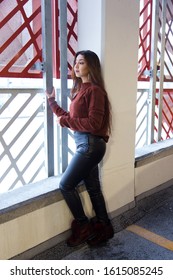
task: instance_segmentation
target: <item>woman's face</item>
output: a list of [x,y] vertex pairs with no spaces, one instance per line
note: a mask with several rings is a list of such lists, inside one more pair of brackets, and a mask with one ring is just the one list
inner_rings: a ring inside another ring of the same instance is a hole
[[83,55],[79,54],[76,58],[76,60],[74,66],[74,70],[76,77],[81,78],[83,82],[87,82],[88,80],[89,69],[86,61]]

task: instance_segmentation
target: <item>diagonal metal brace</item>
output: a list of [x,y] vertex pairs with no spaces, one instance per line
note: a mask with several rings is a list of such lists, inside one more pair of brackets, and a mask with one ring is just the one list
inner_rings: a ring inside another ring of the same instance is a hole
[[36,62],[36,64],[35,62],[31,68],[31,70],[35,70],[39,71],[44,72],[46,71],[46,67],[44,62]]

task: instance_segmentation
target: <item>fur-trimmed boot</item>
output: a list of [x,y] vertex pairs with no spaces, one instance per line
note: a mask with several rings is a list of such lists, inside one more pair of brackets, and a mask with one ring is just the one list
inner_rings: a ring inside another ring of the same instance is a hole
[[79,245],[85,242],[89,239],[93,237],[94,237],[94,233],[93,228],[90,222],[82,224],[75,220],[73,220],[71,226],[72,233],[70,237],[66,240],[67,245],[71,247],[74,247]]
[[92,247],[101,245],[102,243],[106,242],[106,241],[114,236],[114,232],[113,227],[111,223],[111,222],[106,223],[99,221],[94,221],[92,222],[95,235],[95,236],[87,240],[88,245]]

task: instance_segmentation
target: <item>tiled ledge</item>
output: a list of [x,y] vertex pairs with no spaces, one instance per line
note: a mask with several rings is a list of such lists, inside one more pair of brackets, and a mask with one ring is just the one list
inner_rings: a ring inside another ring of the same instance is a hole
[[163,141],[146,146],[142,147],[143,148],[136,149],[135,154],[135,167],[139,167],[147,164],[162,158],[170,155],[173,154],[173,139],[170,139]]
[[62,199],[62,195],[58,189],[58,185],[60,178],[58,177],[51,177],[44,180],[40,181],[36,183],[26,185],[22,187],[0,194],[0,224],[23,215],[31,212],[35,210],[43,207]]
[[[50,177],[36,183],[26,185],[8,192],[2,193],[0,195],[0,224],[4,223],[11,220],[44,207],[64,199],[59,189],[59,182],[61,178],[59,175],[54,177]],[[84,191],[85,189],[84,185],[81,183],[79,187],[79,191]]]

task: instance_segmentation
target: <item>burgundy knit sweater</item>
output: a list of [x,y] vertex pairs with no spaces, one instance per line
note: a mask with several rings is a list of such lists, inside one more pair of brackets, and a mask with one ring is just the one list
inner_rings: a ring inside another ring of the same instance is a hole
[[67,112],[60,107],[55,100],[55,98],[49,98],[48,101],[52,111],[59,117],[61,115],[60,124],[63,127],[67,127],[74,131],[87,132],[91,133],[91,134],[103,137],[106,142],[108,141],[109,137],[107,134],[107,118],[106,105],[105,107],[107,97],[104,91],[98,86],[94,85],[90,83],[82,83],[80,90],[72,100],[70,106],[69,112]]

